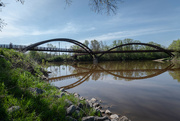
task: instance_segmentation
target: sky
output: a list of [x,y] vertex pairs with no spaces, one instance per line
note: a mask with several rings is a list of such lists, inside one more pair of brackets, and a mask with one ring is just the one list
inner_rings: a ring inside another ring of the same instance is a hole
[[89,0],[73,0],[71,5],[66,5],[65,0],[25,0],[25,3],[23,5],[15,0],[0,0],[5,3],[6,7],[2,8],[2,11],[0,12],[0,16],[7,24],[0,33],[0,44],[7,44],[11,43],[16,44],[27,45],[35,43],[40,41],[57,38],[68,38],[83,42],[86,40],[90,41],[96,39],[96,40],[105,42],[107,44],[112,44],[112,41],[117,40],[122,40],[126,38],[130,38],[134,40],[138,40],[144,43],[152,41],[158,43],[167,47],[171,44],[173,40],[176,40],[180,38],[180,0],[126,0],[117,4],[118,8],[116,14],[112,14],[108,15],[105,13],[95,13],[89,5]]

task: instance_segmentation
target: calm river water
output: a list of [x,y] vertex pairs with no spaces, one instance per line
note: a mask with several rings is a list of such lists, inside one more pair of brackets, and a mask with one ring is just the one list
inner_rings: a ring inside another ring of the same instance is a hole
[[49,76],[49,82],[54,85],[60,87],[64,87],[70,92],[77,92],[82,96],[89,99],[93,97],[103,101],[102,105],[107,109],[107,108],[112,112],[117,114],[126,116],[133,121],[180,121],[180,66],[169,62],[162,63],[153,61],[129,61],[125,62],[101,62],[97,65],[93,65],[92,62],[76,63],[65,64],[59,63],[51,63],[52,65],[47,70],[52,72]]

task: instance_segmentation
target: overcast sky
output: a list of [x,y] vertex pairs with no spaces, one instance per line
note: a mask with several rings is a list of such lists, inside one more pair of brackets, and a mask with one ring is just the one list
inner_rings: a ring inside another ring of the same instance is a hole
[[26,45],[45,40],[57,38],[69,38],[77,40],[82,42],[85,40],[91,40],[95,39],[99,41],[104,41],[108,44],[111,44],[113,40],[117,40],[121,39],[130,38],[135,40],[139,40],[144,43],[152,41],[163,45],[168,46],[173,40],[177,40],[180,36],[180,0],[126,0],[122,3],[118,4],[119,8],[116,15],[98,14],[91,10],[91,8],[89,5],[89,0],[73,0],[72,4],[69,6],[66,5],[65,0],[25,0],[24,6],[15,0],[0,0],[6,4],[6,8],[5,6],[0,13],[0,18],[4,19],[7,24],[0,33],[0,44],[8,44],[11,42],[14,44],[21,44]]

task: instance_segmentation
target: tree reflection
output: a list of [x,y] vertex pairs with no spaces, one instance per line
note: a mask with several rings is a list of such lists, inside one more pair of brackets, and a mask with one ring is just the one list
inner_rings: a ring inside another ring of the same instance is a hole
[[95,64],[82,63],[78,63],[69,65],[69,70],[71,74],[69,75],[62,76],[53,78],[49,78],[49,81],[56,81],[65,80],[69,78],[74,78],[78,79],[78,81],[72,84],[63,87],[68,89],[79,85],[85,81],[92,80],[96,81],[100,79],[102,80],[106,78],[108,75],[112,75],[115,80],[121,80],[130,81],[138,79],[142,79],[151,78],[158,75],[163,73],[167,71],[169,71],[170,75],[175,79],[177,79],[180,83],[180,69],[173,64],[171,63],[162,63],[149,61],[145,62],[144,61],[142,65],[142,62],[134,62],[130,61],[132,62],[115,62],[101,63],[94,65]]
[[175,68],[175,70],[171,71],[169,71],[169,73],[173,78],[173,79],[178,81],[179,83],[180,81],[180,69],[176,69],[177,68],[180,68],[180,63],[177,63],[176,61],[174,68]]

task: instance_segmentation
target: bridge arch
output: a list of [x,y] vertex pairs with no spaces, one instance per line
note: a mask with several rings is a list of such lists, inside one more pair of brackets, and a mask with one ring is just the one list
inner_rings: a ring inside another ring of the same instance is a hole
[[25,52],[33,48],[43,44],[45,43],[57,41],[62,41],[72,43],[80,47],[86,51],[93,59],[96,59],[96,56],[91,49],[84,44],[75,40],[71,39],[63,38],[58,38],[54,39],[46,40],[32,44],[22,49],[24,50],[21,51]]
[[97,57],[99,58],[105,54],[106,53],[116,48],[130,45],[143,45],[155,48],[156,49],[161,50],[167,54],[172,57],[175,55],[173,54],[170,52],[169,52],[165,49],[161,47],[155,45],[144,43],[126,43],[128,44],[124,44],[116,46],[104,52],[100,55]]

